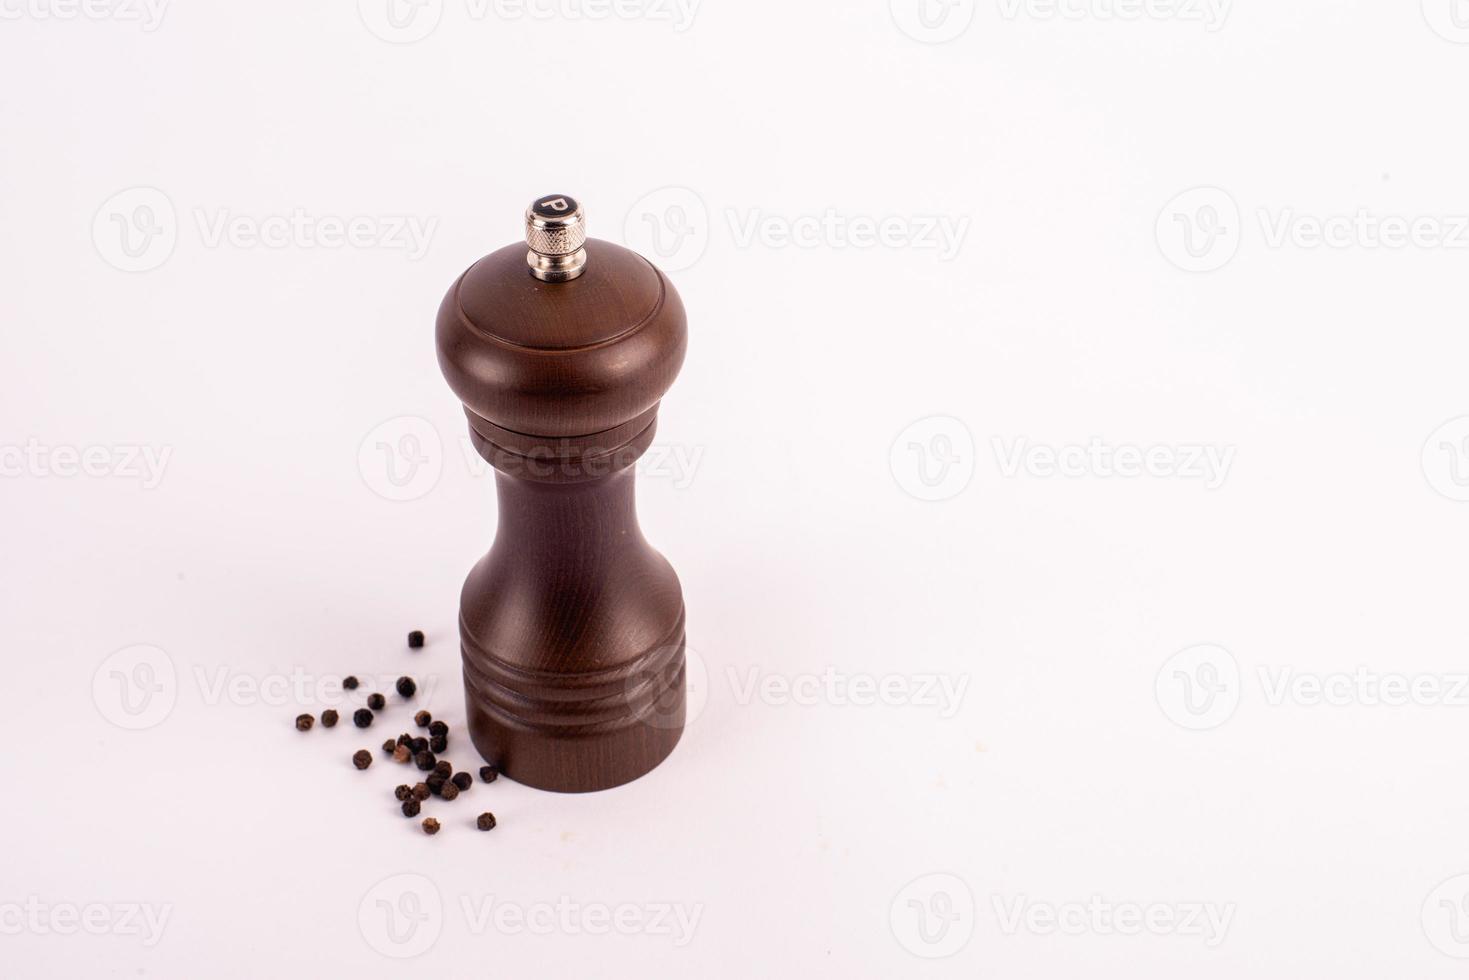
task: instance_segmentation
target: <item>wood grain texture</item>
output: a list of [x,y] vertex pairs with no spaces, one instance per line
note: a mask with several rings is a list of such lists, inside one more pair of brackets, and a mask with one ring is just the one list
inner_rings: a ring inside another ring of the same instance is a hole
[[580,792],[613,787],[647,773],[674,749],[684,722],[684,604],[673,567],[644,540],[636,518],[633,464],[654,437],[658,403],[681,367],[687,340],[683,306],[666,277],[626,248],[589,240],[587,272],[569,283],[547,284],[528,275],[522,246],[510,246],[481,259],[454,284],[441,307],[437,327],[439,361],[451,386],[465,404],[474,446],[495,468],[499,515],[496,537],[487,555],[471,571],[461,592],[461,643],[470,734],[479,752],[511,779],[549,790]]

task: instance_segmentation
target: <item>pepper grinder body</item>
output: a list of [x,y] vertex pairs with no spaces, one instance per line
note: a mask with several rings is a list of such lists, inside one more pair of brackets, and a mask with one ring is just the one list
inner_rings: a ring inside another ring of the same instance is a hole
[[[678,579],[670,564],[645,540],[636,518],[634,464],[654,437],[659,402],[682,366],[688,332],[681,300],[665,276],[643,258],[610,242],[574,240],[564,256],[530,255],[531,274],[524,246],[508,246],[477,261],[452,287],[439,310],[436,333],[440,366],[467,411],[472,443],[495,470],[499,520],[491,550],[471,569],[461,593],[460,630],[469,733],[478,751],[508,777],[539,788],[573,793],[605,789],[639,778],[666,758],[681,737],[684,718],[685,609]],[[580,266],[566,275],[573,244]]]

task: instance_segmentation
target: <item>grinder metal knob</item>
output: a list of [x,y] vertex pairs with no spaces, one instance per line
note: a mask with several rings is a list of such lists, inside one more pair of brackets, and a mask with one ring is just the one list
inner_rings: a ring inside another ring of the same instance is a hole
[[526,239],[530,249],[526,257],[532,275],[545,282],[565,282],[579,277],[585,269],[587,255],[584,246],[587,238],[585,218],[579,202],[566,195],[548,195],[533,202],[526,210]]

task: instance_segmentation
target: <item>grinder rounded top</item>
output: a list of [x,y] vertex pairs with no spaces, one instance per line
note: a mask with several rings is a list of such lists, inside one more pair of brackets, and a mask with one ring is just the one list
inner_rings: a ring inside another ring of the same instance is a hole
[[[507,431],[536,437],[563,438],[590,435],[619,427],[652,410],[675,379],[686,350],[686,322],[681,300],[666,277],[638,254],[609,242],[585,239],[585,217],[573,198],[557,195],[537,200],[526,213],[530,256],[523,245],[510,245],[481,258],[464,273],[444,297],[437,319],[438,359],[447,381],[470,412]],[[557,251],[541,269],[536,264],[537,246]],[[580,254],[574,276],[556,277],[568,269],[566,258]]]

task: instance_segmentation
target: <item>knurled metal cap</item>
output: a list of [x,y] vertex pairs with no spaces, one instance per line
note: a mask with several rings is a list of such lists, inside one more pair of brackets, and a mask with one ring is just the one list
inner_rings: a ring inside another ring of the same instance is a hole
[[579,203],[568,195],[549,195],[538,199],[528,207],[525,215],[526,239],[529,249],[526,260],[533,276],[547,282],[562,282],[577,278],[584,270],[587,258],[584,246],[587,239],[585,216]]

